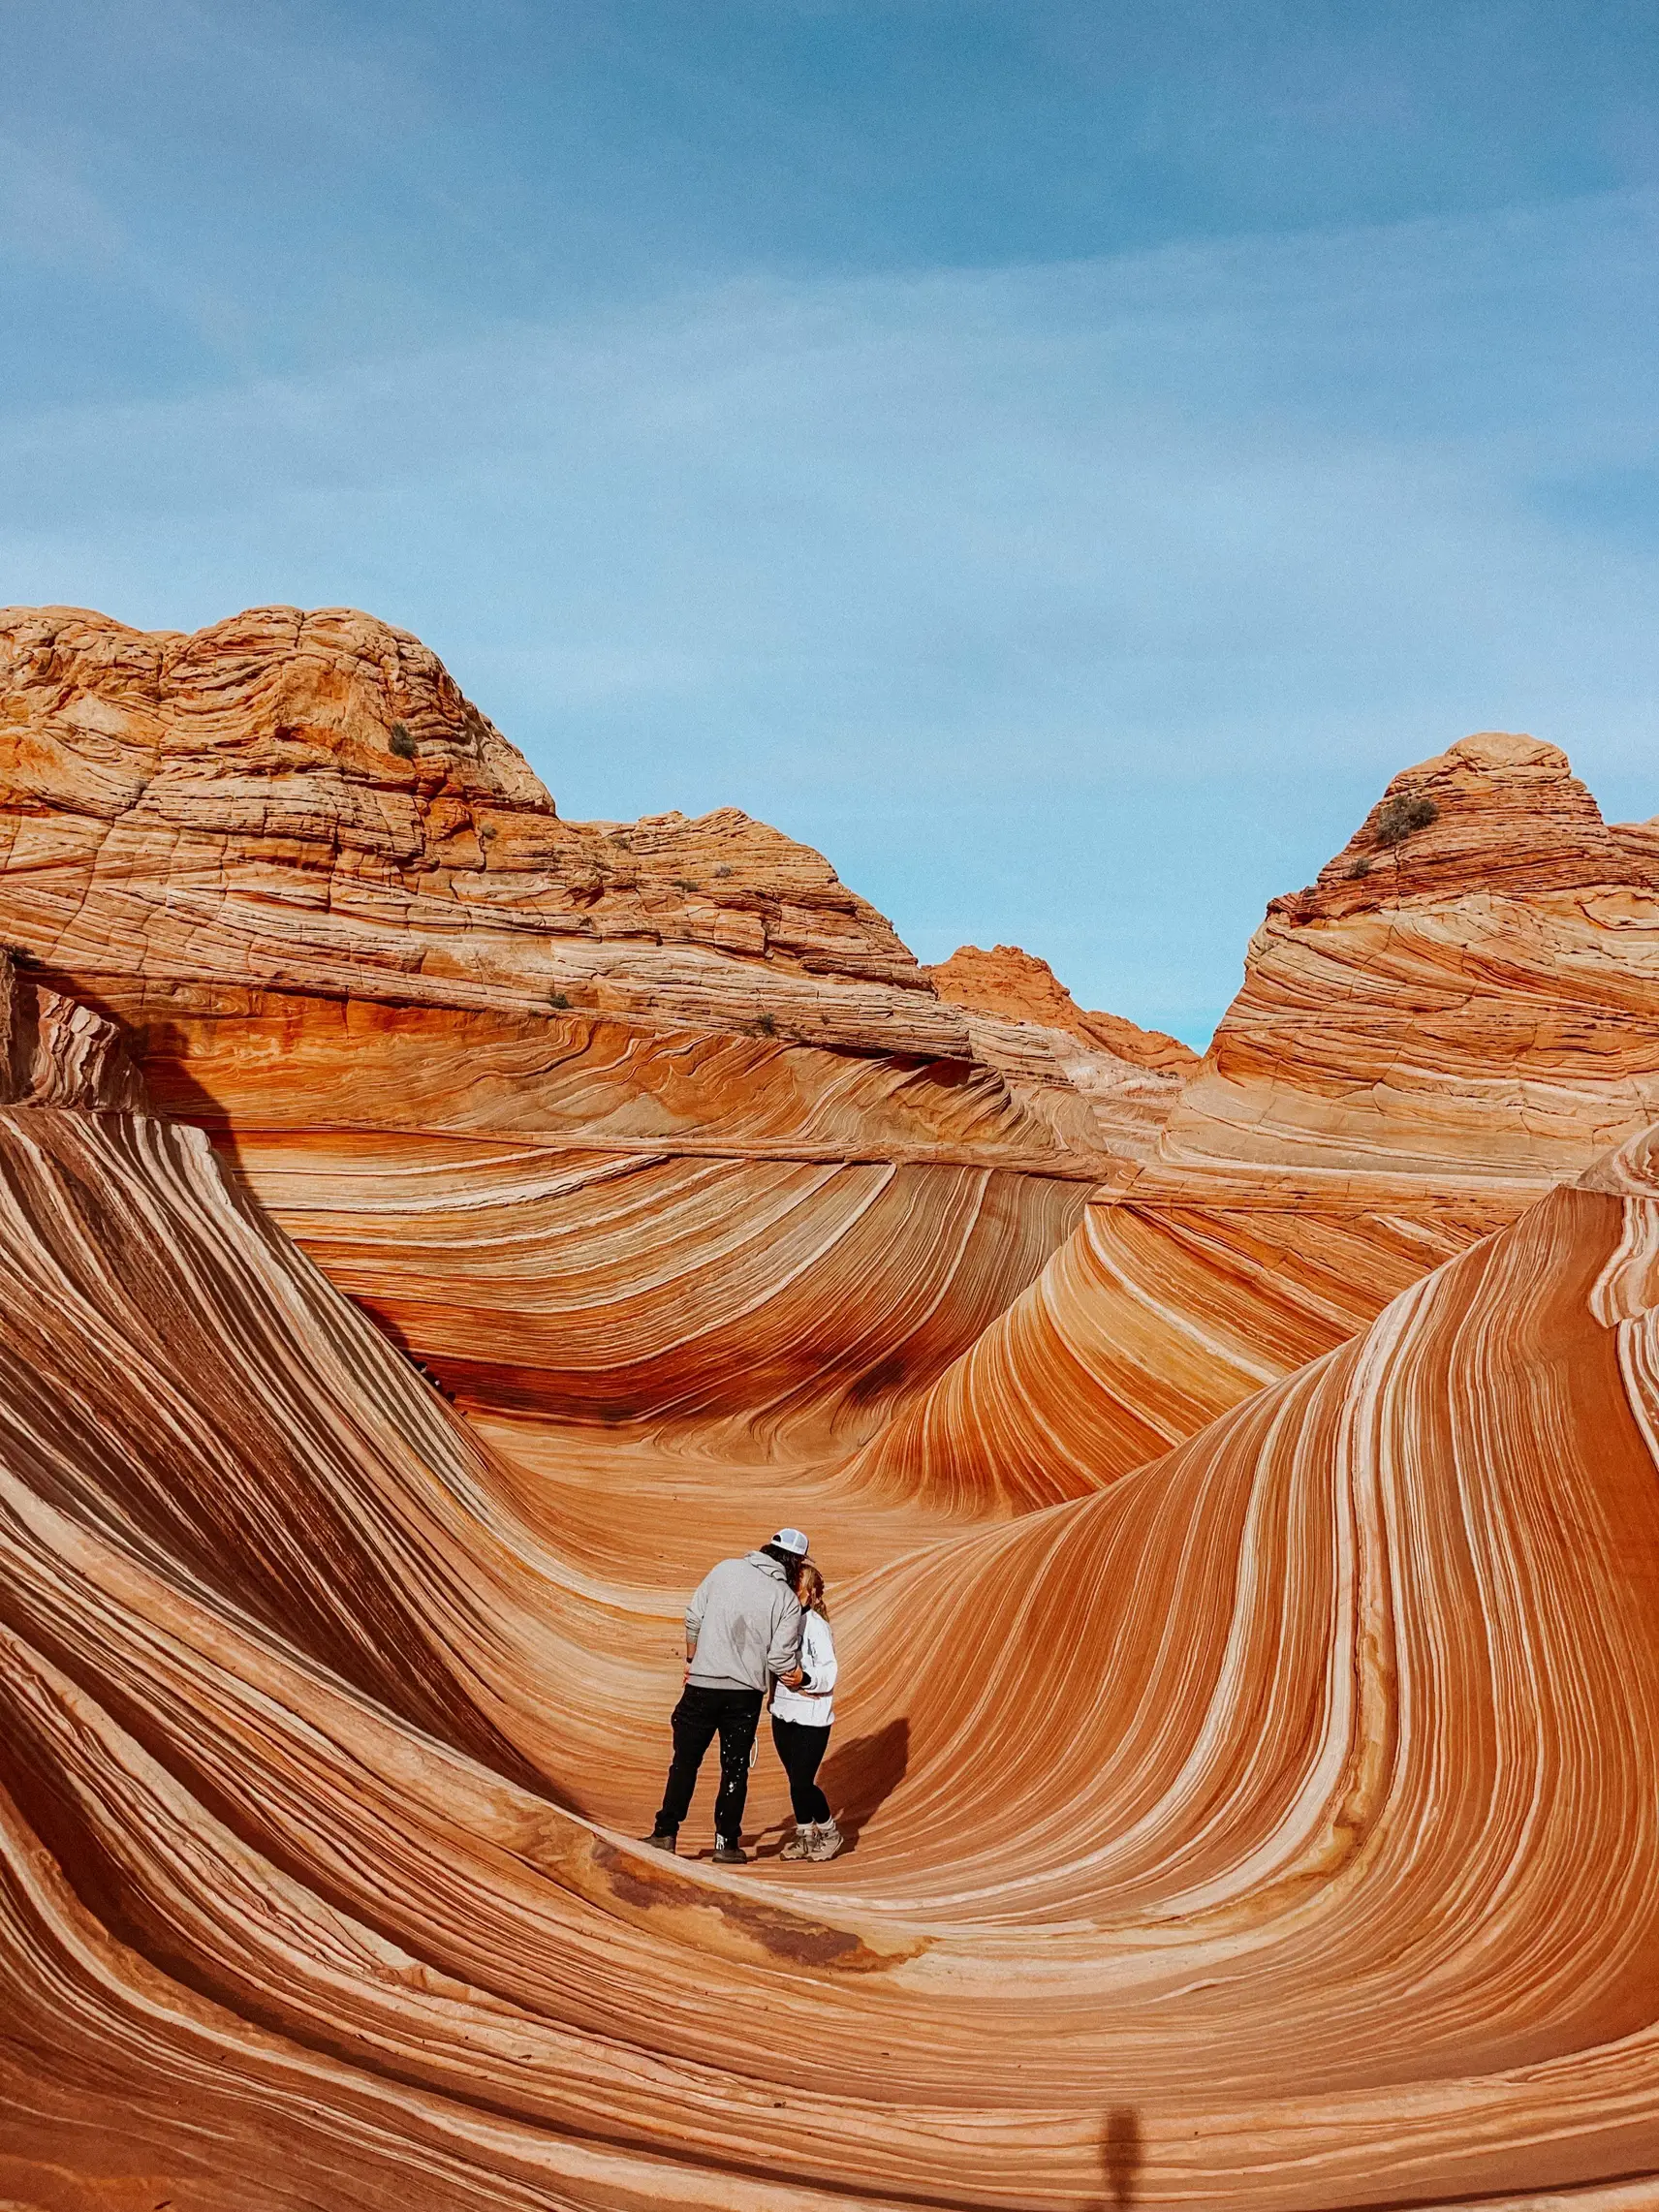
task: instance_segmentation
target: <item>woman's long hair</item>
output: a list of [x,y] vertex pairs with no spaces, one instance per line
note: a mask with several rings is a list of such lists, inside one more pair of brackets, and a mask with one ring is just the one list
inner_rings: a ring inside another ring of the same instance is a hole
[[798,1600],[803,1608],[815,1610],[826,1620],[830,1618],[826,1601],[824,1578],[819,1569],[810,1562],[802,1560],[796,1570],[795,1586]]

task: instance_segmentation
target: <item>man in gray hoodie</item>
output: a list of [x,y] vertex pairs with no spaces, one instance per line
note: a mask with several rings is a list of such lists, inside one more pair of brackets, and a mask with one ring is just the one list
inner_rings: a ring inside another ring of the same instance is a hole
[[785,1527],[757,1551],[721,1562],[704,1577],[685,1610],[686,1684],[672,1720],[674,1750],[664,1797],[648,1843],[671,1853],[677,1849],[677,1829],[690,1808],[701,1764],[714,1735],[719,1734],[721,1780],[715,1806],[716,1863],[745,1863],[740,1838],[751,1754],[769,1675],[793,1686],[802,1679],[799,1666],[802,1615],[793,1588],[794,1571],[809,1548],[804,1532]]

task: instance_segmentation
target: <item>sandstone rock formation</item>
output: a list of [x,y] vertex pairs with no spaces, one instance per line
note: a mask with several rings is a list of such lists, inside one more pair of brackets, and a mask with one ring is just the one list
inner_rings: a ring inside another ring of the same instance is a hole
[[1049,1268],[935,1386],[867,1447],[861,1473],[909,1496],[994,1499],[998,1510],[1078,1496],[1129,1471],[1246,1395],[1348,1339],[1409,1283],[1659,1115],[1659,883],[1650,826],[1609,828],[1560,751],[1523,736],[1476,735],[1395,778],[1359,833],[1307,891],[1274,901],[1248,952],[1243,986],[1143,1161],[1118,1170]]
[[1084,1045],[1140,1067],[1186,1080],[1199,1066],[1199,1056],[1180,1041],[1162,1032],[1145,1030],[1116,1014],[1080,1010],[1048,962],[1011,946],[999,945],[988,951],[974,946],[961,946],[947,961],[923,970],[944,1001],[974,1014],[1063,1032]]
[[565,823],[524,763],[413,637],[346,610],[257,609],[194,636],[138,633],[78,609],[16,609],[0,619],[0,674],[7,738],[4,864],[11,912],[63,969],[98,977],[147,1009],[181,984],[193,1006],[218,993],[298,989],[364,1002],[542,1013],[551,1002],[674,1026],[718,1015],[723,1028],[762,1019],[816,1043],[935,1055],[965,1052],[963,1025],[944,1011],[888,922],[837,881],[821,857],[730,808],[694,823],[673,814],[632,825]]
[[[16,610],[0,618],[0,926],[51,979],[127,1025],[157,1106],[209,1128],[281,1220],[408,1344],[480,1406],[744,1428],[764,1450],[782,1430],[812,1444],[869,1433],[898,1393],[944,1367],[1028,1281],[1076,1222],[1089,1185],[1149,1140],[1175,1092],[1163,1082],[1104,1116],[1052,1065],[1021,1083],[985,1056],[882,917],[841,885],[823,857],[734,811],[624,825],[566,824],[527,766],[416,639],[356,613],[257,609],[193,637],[143,634],[74,609]],[[571,1316],[603,1313],[598,1353]]]
[[[1047,963],[1012,947],[998,946],[990,953],[974,947],[960,947],[949,961],[923,971],[946,1003],[961,1010],[975,1055],[999,1070],[1033,1111],[1052,1119],[1063,1139],[1085,1151],[1097,1147],[1118,1160],[1146,1158],[1185,1081],[1199,1065],[1198,1055],[1173,1037],[1143,1030],[1119,1016],[1079,1010]],[[1080,1098],[1093,1112],[1093,1131],[1077,1116],[1076,1101]]]
[[671,1033],[688,1026],[923,1058],[971,1059],[966,1029],[880,914],[843,886],[821,856],[729,807],[693,822],[673,813],[632,824],[567,824],[527,765],[415,638],[355,612],[259,608],[192,636],[140,633],[76,608],[0,612],[5,919],[42,959],[96,981],[135,1016],[247,1012],[248,997],[273,993],[524,1017],[559,1011],[615,1016]]
[[[1003,947],[925,974],[819,857],[739,818],[573,826],[418,643],[358,616],[266,612],[176,639],[59,611],[5,617],[0,996],[0,2202],[41,2212],[880,2208],[1632,2206],[1659,2192],[1659,1893],[1650,1830],[1659,1736],[1659,833],[1605,826],[1559,754],[1522,739],[1474,738],[1401,777],[1318,885],[1269,911],[1235,1006],[1198,1069],[1072,1006],[1047,969]],[[661,1782],[684,1594],[708,1560],[798,1519],[830,1573],[847,1683],[826,1775],[855,1848],[810,1871],[776,1859],[785,1798],[764,1753],[744,1870],[637,1846]],[[1130,1068],[1111,1111],[1067,1063]]]
[[1652,826],[1610,829],[1561,752],[1528,738],[1489,733],[1469,738],[1396,777],[1367,822],[1308,890],[1274,902],[1250,950],[1243,988],[1218,1030],[1202,1077],[1187,1089],[1146,1185],[1215,1192],[1266,1175],[1286,1198],[1380,1203],[1421,1188],[1517,1205],[1659,1113],[1659,868],[1654,867]]
[[859,1719],[835,1784],[860,1848],[806,1883],[661,1859],[626,1838],[653,1788],[673,1667],[671,1599],[576,1573],[513,1508],[489,1450],[231,1184],[201,1133],[130,1114],[34,1105],[0,1111],[0,2161],[7,2196],[23,2205],[619,2207],[1236,2205],[1514,2204],[1551,2191],[1635,2205],[1659,2163],[1650,1778],[1659,1756],[1659,1184],[1643,1141],[1404,1293],[1364,1335],[1255,1397],[1106,1494],[923,1546],[850,1590],[837,1621]]

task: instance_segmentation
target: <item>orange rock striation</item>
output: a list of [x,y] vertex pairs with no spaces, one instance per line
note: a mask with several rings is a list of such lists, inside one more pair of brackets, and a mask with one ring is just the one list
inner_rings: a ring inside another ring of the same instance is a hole
[[[928,974],[817,857],[740,817],[572,826],[421,645],[361,616],[265,610],[185,639],[57,609],[5,617],[0,1136],[0,2202],[65,2212],[643,2208],[1254,2206],[1644,2206],[1659,2193],[1659,1901],[1651,1802],[1659,1700],[1659,830],[1608,826],[1552,748],[1485,735],[1405,773],[1310,890],[1274,903],[1206,1058],[1077,1009],[1043,962],[969,948]],[[855,1848],[808,1871],[775,1858],[785,1801],[767,1752],[751,1801],[763,1855],[736,1874],[632,1843],[660,1788],[684,1595],[711,1556],[802,1519],[830,1573],[846,1681],[826,1777]]]
[[[833,1782],[858,1848],[805,1882],[775,1860],[733,1874],[627,1841],[657,1778],[677,1591],[645,1598],[573,1569],[512,1507],[491,1451],[235,1186],[200,1132],[106,1106],[96,1085],[0,1112],[0,2186],[19,2205],[500,2208],[1081,2207],[1222,2203],[1283,2212],[1388,2202],[1641,2204],[1659,2171],[1659,1906],[1651,1778],[1659,1754],[1659,1175],[1642,1139],[1404,1293],[1361,1336],[1258,1394],[1109,1492],[924,1545],[838,1592],[837,1626],[858,1715]],[[708,1537],[691,1497],[681,1541]]]
[[1122,1157],[1146,1150],[1174,1086],[1142,1080],[1113,1119],[1050,1066],[1022,1082],[986,1058],[887,923],[815,854],[733,810],[628,824],[566,824],[526,765],[417,639],[357,613],[266,608],[190,636],[140,633],[77,609],[16,610],[0,618],[0,934],[134,1034],[156,1105],[200,1122],[233,1150],[241,1175],[325,1265],[476,1405],[672,1427],[722,1423],[758,1452],[869,1433],[900,1393],[942,1369],[1029,1280],[1077,1221],[1089,1185]]
[[1248,952],[1243,986],[1144,1160],[1120,1169],[1044,1274],[922,1399],[868,1446],[861,1472],[911,1496],[994,1501],[997,1511],[1080,1495],[1142,1463],[1248,1394],[1349,1338],[1414,1279],[1659,1115],[1659,883],[1652,826],[1609,828],[1561,752],[1528,737],[1476,735],[1395,778],[1360,831],[1307,891],[1274,901]]
[[1198,1069],[1199,1056],[1180,1041],[1162,1032],[1145,1030],[1116,1014],[1080,1010],[1049,963],[1015,947],[1000,945],[989,950],[963,945],[945,962],[924,970],[943,1000],[974,1014],[1058,1031],[1092,1048],[1137,1066],[1185,1079]]
[[116,1025],[19,970],[19,954],[0,948],[0,1105],[73,1105],[87,1110],[142,1108],[147,1102],[142,1078]]

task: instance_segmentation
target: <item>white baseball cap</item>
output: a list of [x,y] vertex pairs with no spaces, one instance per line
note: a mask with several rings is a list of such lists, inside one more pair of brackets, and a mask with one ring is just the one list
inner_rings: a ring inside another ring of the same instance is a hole
[[805,1558],[809,1547],[807,1535],[798,1528],[786,1527],[778,1531],[770,1541],[772,1546],[798,1558]]

